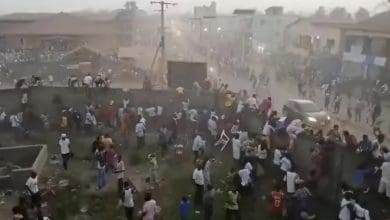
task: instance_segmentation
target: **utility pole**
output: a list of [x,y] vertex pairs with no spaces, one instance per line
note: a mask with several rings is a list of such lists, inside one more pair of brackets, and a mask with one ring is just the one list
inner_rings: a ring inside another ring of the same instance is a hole
[[164,76],[165,68],[164,68],[166,60],[165,40],[165,9],[169,6],[173,6],[177,5],[177,3],[173,3],[162,1],[151,1],[151,4],[159,4],[160,6],[160,10],[161,16],[160,21],[161,19],[161,38],[159,47],[161,47],[161,77],[162,81],[161,81],[164,85]]

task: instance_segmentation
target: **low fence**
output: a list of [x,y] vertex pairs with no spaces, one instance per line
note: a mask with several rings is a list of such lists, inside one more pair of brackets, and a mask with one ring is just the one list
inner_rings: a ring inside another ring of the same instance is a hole
[[0,173],[0,189],[23,189],[26,182],[32,171],[40,173],[44,166],[46,162],[48,156],[47,149],[47,145],[28,145],[26,146],[4,147],[0,148],[0,155],[2,155],[1,161],[4,166],[0,166],[0,170],[3,170]]

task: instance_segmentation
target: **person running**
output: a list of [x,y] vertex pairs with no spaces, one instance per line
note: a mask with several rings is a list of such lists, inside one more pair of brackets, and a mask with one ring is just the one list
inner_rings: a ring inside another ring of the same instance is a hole
[[127,220],[131,220],[133,219],[134,205],[134,195],[135,191],[131,188],[129,182],[125,181],[127,182],[124,182],[124,188],[122,194],[122,202],[125,212],[126,218]]
[[342,98],[339,93],[336,93],[334,100],[334,106],[333,113],[337,114],[339,113],[341,104]]
[[240,196],[238,190],[229,190],[227,193],[227,199],[225,203],[225,212],[226,210],[225,219],[227,220],[231,220],[234,215],[234,217],[235,220],[241,220],[241,216],[240,215],[238,201]]
[[330,92],[327,88],[325,91],[325,96],[324,107],[327,111],[329,108],[330,100],[330,96],[331,96]]
[[283,218],[284,212],[283,214],[285,200],[285,196],[280,185],[278,183],[274,188],[274,189],[271,193],[271,219],[273,219],[278,220]]
[[211,182],[211,177],[214,161],[215,163],[215,157],[213,156],[211,156],[206,162],[204,166],[204,172],[203,170],[204,176],[205,186],[211,185],[212,181]]
[[122,193],[123,189],[123,184],[125,169],[124,160],[123,162],[122,157],[121,155],[117,155],[117,162],[115,168],[115,172],[117,176],[117,179],[118,193]]
[[364,104],[361,98],[360,98],[355,105],[354,111],[355,113],[355,121],[360,122],[361,120],[361,115],[364,108]]
[[198,161],[197,160],[201,155],[204,151],[205,146],[205,142],[202,138],[199,133],[197,133],[193,141],[192,152],[193,150],[194,158],[194,162]]
[[144,200],[145,201],[143,205],[142,212],[141,211],[142,220],[155,220],[156,218],[156,216],[159,212],[159,208],[157,205],[156,201],[153,199],[152,198],[152,194],[149,192],[148,191],[145,195]]
[[164,125],[159,129],[158,134],[158,141],[161,148],[161,156],[164,158],[168,150],[168,144],[169,140],[168,133],[168,129]]
[[211,220],[213,216],[214,210],[214,209],[215,191],[211,185],[207,185],[206,190],[204,194],[203,201],[204,219],[205,220]]
[[137,123],[135,128],[135,132],[137,139],[137,148],[139,149],[145,145],[145,132],[146,128],[144,123],[141,121],[142,117],[140,117],[138,123]]
[[[195,186],[194,205],[198,208],[201,206],[202,202],[203,193],[204,189],[204,176],[202,166],[198,165],[196,169],[194,170],[192,178],[194,182]],[[194,212],[197,214],[201,213],[200,212],[198,209]]]
[[71,157],[70,144],[71,143],[69,139],[65,133],[61,134],[61,139],[60,137],[59,143],[61,154],[63,162],[63,167],[66,171],[68,168],[68,162]]
[[106,184],[107,183],[106,164],[105,155],[105,151],[103,147],[101,147],[97,153],[97,188],[95,189],[99,190],[103,188]]
[[304,181],[300,179],[299,175],[295,172],[293,168],[291,170],[286,172],[286,174],[284,178],[284,180],[286,183],[287,193],[291,194],[291,195],[295,193],[296,189],[296,185],[301,183]]
[[382,164],[380,168],[377,167],[376,170],[378,170],[380,169],[382,174],[381,177],[379,185],[378,193],[383,194],[388,198],[390,198],[390,158],[385,158],[388,160],[385,160]]
[[179,208],[179,210],[180,220],[187,220],[189,219],[190,211],[190,202],[186,196],[183,196],[180,203]]
[[32,205],[39,208],[41,203],[41,198],[39,189],[38,184],[38,177],[36,172],[34,171],[32,171],[30,176],[27,181],[25,185],[30,195],[31,199]]
[[242,149],[242,145],[239,139],[239,134],[237,133],[233,135],[232,144],[232,149],[233,159],[236,165],[238,166],[240,163],[241,153]]

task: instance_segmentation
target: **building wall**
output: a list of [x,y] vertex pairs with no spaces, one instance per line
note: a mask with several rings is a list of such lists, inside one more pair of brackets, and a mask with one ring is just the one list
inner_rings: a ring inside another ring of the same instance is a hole
[[[49,36],[39,36],[31,35],[33,36],[13,35],[6,35],[3,40],[6,48],[15,49],[43,49],[43,43]],[[118,37],[114,35],[99,35],[97,36],[72,36],[74,43],[78,40],[81,43],[85,43],[90,46],[100,50],[105,51],[118,48],[119,44]]]
[[298,18],[296,16],[280,15],[256,15],[254,18],[252,30],[253,30],[253,37],[258,46],[264,46],[267,48],[272,50],[281,48],[283,45],[285,30],[286,26],[294,21]]
[[195,18],[212,17],[216,17],[217,13],[216,12],[216,4],[217,3],[213,2],[209,5],[211,6],[198,6],[194,7],[194,16]]
[[348,78],[354,78],[373,79],[382,78],[389,79],[386,73],[390,73],[390,36],[382,33],[372,33],[360,31],[346,31],[344,36],[342,58],[343,63],[342,68],[342,76]]
[[337,28],[323,25],[321,24],[315,25],[309,20],[303,20],[294,25],[290,26],[286,33],[286,45],[289,51],[300,51],[307,54],[311,52],[317,53],[326,52],[335,55],[339,54],[340,50],[341,30]]

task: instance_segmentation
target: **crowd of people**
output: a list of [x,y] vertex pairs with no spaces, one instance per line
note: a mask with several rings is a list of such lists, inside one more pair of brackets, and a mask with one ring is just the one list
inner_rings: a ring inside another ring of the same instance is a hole
[[[178,203],[178,212],[181,220],[188,220],[192,210],[205,219],[213,219],[217,193],[225,194],[224,206],[226,219],[241,219],[241,200],[254,197],[262,180],[272,179],[273,189],[265,193],[270,202],[269,219],[316,219],[314,204],[318,194],[319,181],[329,170],[327,165],[331,148],[340,147],[348,149],[351,154],[358,153],[365,157],[364,163],[356,169],[353,175],[355,186],[344,184],[340,189],[340,204],[338,216],[339,220],[370,219],[370,214],[364,201],[360,200],[362,194],[366,193],[375,187],[388,198],[390,197],[390,155],[384,143],[385,136],[379,132],[374,141],[369,140],[368,135],[364,135],[360,141],[349,131],[340,131],[337,124],[325,134],[323,130],[313,130],[298,119],[282,117],[274,107],[270,96],[260,100],[256,94],[250,95],[245,89],[236,94],[230,91],[228,84],[207,82],[207,87],[194,85],[197,95],[202,91],[212,91],[219,99],[223,100],[223,107],[214,106],[203,109],[192,108],[184,87],[176,90],[175,111],[167,113],[162,106],[146,108],[134,107],[127,96],[118,103],[112,99],[107,103],[86,103],[84,109],[77,109],[71,106],[63,107],[58,116],[42,112],[38,118],[29,106],[29,92],[23,88],[20,111],[13,113],[4,108],[0,108],[0,125],[2,129],[12,128],[16,140],[28,138],[30,130],[38,127],[45,130],[56,129],[60,132],[58,144],[64,170],[68,170],[73,156],[71,144],[73,134],[95,135],[102,127],[111,129],[112,133],[119,132],[123,138],[136,137],[136,149],[141,149],[150,141],[146,137],[147,131],[158,131],[158,144],[161,149],[161,158],[165,158],[172,147],[176,154],[182,153],[184,147],[180,143],[180,139],[186,138],[192,140],[190,148],[193,154],[193,172],[188,174],[194,185],[193,199],[185,195]],[[112,138],[110,133],[98,134],[92,145],[91,160],[96,171],[96,190],[100,191],[109,184],[107,174],[114,174],[117,179],[117,191],[127,219],[134,219],[136,203],[134,198],[137,191],[130,181],[126,179],[126,165],[121,156],[122,150],[118,141]],[[152,152],[147,158],[149,167],[148,190],[145,194],[145,201],[139,214],[143,220],[154,220],[161,210],[150,192],[160,183],[158,154]],[[230,148],[232,152],[231,159],[227,164],[233,164],[225,179],[222,193],[215,189],[220,180],[215,177],[215,168],[218,155]],[[307,172],[299,166],[294,153],[300,138],[307,138],[313,141],[309,159],[315,167]],[[87,73],[81,81],[75,76],[69,77],[69,87],[109,87],[110,81],[104,74],[91,75]],[[40,220],[40,200],[37,174],[33,172],[26,183],[26,188]],[[331,105],[332,86],[325,87],[325,109],[332,105],[334,113],[339,113],[343,97],[336,92]],[[27,219],[25,212],[25,201],[21,201],[13,210],[15,219]],[[354,109],[355,120],[360,121],[364,105],[361,101]],[[257,125],[257,130],[253,131],[248,124],[252,117],[259,118],[263,122]],[[253,88],[265,80],[260,77],[252,77]],[[380,116],[380,103],[369,108],[377,109],[374,114]],[[307,95],[302,86],[298,85],[298,92],[303,96]],[[375,173],[381,173],[378,186],[372,183],[378,178]],[[372,115],[372,123],[377,118]]]
[[[218,110],[211,108],[200,111],[190,108],[189,100],[184,89],[177,90],[176,110],[172,113],[165,114],[160,106],[145,109],[132,107],[128,97],[124,97],[121,104],[112,100],[104,106],[88,103],[81,112],[69,107],[63,109],[53,125],[47,114],[41,114],[40,119],[41,128],[48,129],[53,126],[61,132],[58,143],[63,167],[67,171],[72,155],[70,134],[83,133],[94,136],[101,126],[111,128],[127,138],[133,132],[136,139],[137,149],[143,148],[147,142],[146,131],[152,127],[158,126],[158,144],[161,148],[161,158],[165,157],[172,146],[176,153],[181,153],[178,138],[193,136],[192,146],[194,170],[192,174],[194,189],[193,204],[186,195],[181,199],[178,212],[182,220],[188,219],[192,209],[198,214],[204,215],[204,219],[212,219],[215,205],[215,185],[221,180],[216,180],[214,172],[216,157],[227,146],[232,148],[232,167],[223,182],[226,199],[224,206],[226,219],[240,219],[240,198],[252,197],[263,177],[273,179],[274,189],[268,193],[271,206],[269,216],[275,219],[315,219],[316,215],[313,201],[316,200],[318,183],[327,170],[325,165],[329,156],[329,147],[343,147],[350,149],[349,153],[358,153],[367,157],[364,166],[356,170],[356,174],[382,172],[378,192],[390,197],[390,183],[389,179],[390,155],[384,143],[384,135],[379,133],[376,140],[371,142],[366,134],[359,143],[356,137],[348,131],[341,132],[336,124],[325,136],[322,130],[316,131],[309,128],[298,119],[291,119],[279,116],[273,106],[271,96],[260,101],[255,94],[250,97],[244,89],[238,95],[229,91],[228,85],[224,84],[213,89],[224,101],[223,108]],[[122,157],[118,142],[113,139],[110,134],[99,134],[92,145],[91,158],[96,168],[97,190],[104,189],[108,183],[106,174],[111,173],[117,175],[117,190],[122,202],[127,219],[134,219],[135,195],[136,191],[126,179],[126,167]],[[25,138],[33,127],[32,113],[28,106],[28,93],[26,92],[21,101],[23,111],[9,117],[5,109],[1,110],[0,121],[3,128],[10,126],[15,132],[15,138]],[[359,191],[354,188],[343,185],[339,219],[344,220],[352,220],[354,216],[369,219],[369,213],[364,203],[359,200]],[[311,138],[315,144],[310,151],[311,159],[316,166],[308,174],[300,168],[294,158],[294,150],[299,147],[296,140],[300,138]],[[149,167],[149,177],[147,182],[151,191],[159,184],[159,169],[157,155],[153,153],[148,155]],[[153,220],[160,210],[155,200],[147,192],[141,214],[143,220]],[[33,203],[39,208],[38,198],[37,174],[33,173],[26,184]],[[254,132],[248,128],[246,117],[257,117],[263,119],[263,123],[258,125],[258,131]],[[375,185],[366,185],[365,174],[359,184],[365,187],[363,191],[367,192]],[[13,210],[16,216],[24,215],[20,205]],[[291,141],[283,142],[284,137]],[[146,127],[146,120],[150,121]]]

